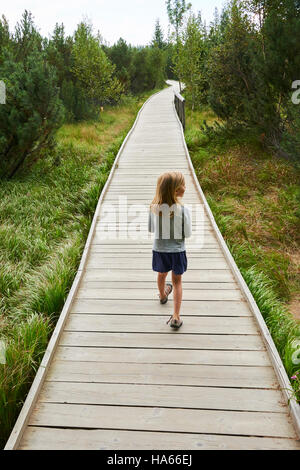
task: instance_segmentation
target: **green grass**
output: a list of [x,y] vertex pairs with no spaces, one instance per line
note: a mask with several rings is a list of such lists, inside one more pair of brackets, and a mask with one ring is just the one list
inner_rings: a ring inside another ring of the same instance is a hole
[[132,126],[140,107],[147,98],[158,90],[153,90],[136,98],[128,97],[117,106],[105,108],[98,121],[63,125],[57,134],[58,145],[55,150],[49,151],[46,157],[28,165],[10,181],[2,181],[0,187],[0,308],[1,338],[6,343],[6,364],[0,364],[0,442],[4,446],[28,392],[76,274],[97,203],[117,153],[127,133]]
[[[289,377],[300,370],[299,361],[293,362],[295,343],[300,337],[300,297],[300,280],[298,275],[300,264],[300,227],[299,192],[300,173],[297,167],[274,156],[261,145],[260,136],[253,131],[243,130],[233,132],[227,129],[208,108],[193,112],[187,107],[185,136],[197,177],[220,230],[266,322],[284,364]],[[295,397],[300,401],[299,381],[293,379]],[[205,132],[203,127],[205,120],[214,130]]]

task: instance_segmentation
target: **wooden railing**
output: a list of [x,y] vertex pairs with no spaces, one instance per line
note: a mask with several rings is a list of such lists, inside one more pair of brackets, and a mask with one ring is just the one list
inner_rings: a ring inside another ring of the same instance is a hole
[[180,94],[174,91],[174,102],[177,113],[180,120],[182,124],[184,131],[185,129],[185,101],[184,97]]

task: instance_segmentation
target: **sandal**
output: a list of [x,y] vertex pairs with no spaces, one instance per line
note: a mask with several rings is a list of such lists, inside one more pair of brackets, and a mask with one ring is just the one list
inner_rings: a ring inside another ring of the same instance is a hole
[[163,304],[164,304],[168,301],[168,297],[171,293],[173,289],[173,288],[172,284],[168,283],[165,283],[167,284],[165,285],[170,287],[170,290],[164,299],[160,299],[160,303]]
[[173,319],[173,314],[166,323],[168,324],[172,318],[171,324],[170,322],[170,327],[175,329],[179,329],[182,326],[183,322],[180,318],[180,321],[179,321],[175,319]]

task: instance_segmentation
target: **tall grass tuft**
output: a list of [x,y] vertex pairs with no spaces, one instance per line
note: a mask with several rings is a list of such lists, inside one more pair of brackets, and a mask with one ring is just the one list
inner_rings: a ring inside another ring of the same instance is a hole
[[6,350],[6,362],[0,366],[0,443],[4,444],[11,429],[12,423],[16,420],[24,399],[24,397],[27,393],[38,367],[49,340],[50,330],[50,319],[42,315],[37,314],[33,314],[19,323],[12,324],[9,333],[5,338]]

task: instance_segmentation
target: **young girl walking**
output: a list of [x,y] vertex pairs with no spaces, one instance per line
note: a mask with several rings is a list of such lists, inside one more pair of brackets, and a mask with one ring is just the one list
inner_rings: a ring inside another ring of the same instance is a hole
[[[157,182],[156,193],[150,207],[148,222],[148,232],[155,232],[152,254],[152,269],[158,273],[157,282],[161,304],[165,304],[174,287],[173,299],[174,307],[173,315],[168,319],[167,324],[171,321],[170,326],[175,329],[179,329],[183,322],[180,317],[180,310],[182,298],[182,275],[187,269],[187,261],[185,243],[185,238],[190,237],[192,232],[191,219],[189,209],[182,204],[180,200],[183,196],[186,189],[184,175],[180,172],[166,172],[160,175]],[[172,269],[172,284],[166,282],[167,273]]]

